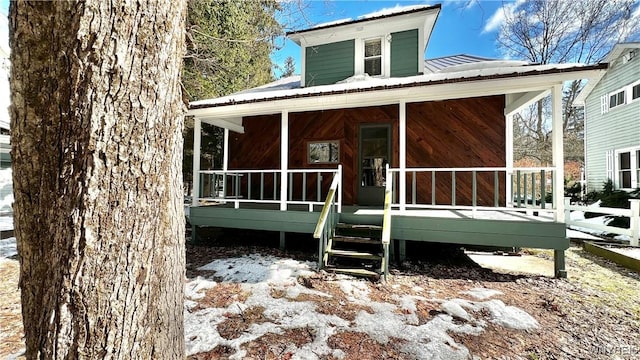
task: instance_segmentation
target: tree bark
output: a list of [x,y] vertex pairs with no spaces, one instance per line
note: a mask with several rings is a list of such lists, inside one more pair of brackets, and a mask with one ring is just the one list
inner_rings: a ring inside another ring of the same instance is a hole
[[11,80],[12,101],[11,114],[15,229],[21,266],[20,281],[27,358],[55,359],[173,359],[184,358],[183,312],[184,252],[184,223],[181,173],[183,106],[181,101],[180,74],[183,49],[185,2],[169,0],[141,0],[119,1],[88,0],[84,1],[12,2],[10,6]]

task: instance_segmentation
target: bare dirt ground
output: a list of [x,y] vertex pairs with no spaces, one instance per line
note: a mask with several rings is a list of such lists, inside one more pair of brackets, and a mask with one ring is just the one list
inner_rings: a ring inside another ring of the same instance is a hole
[[[537,275],[494,272],[462,261],[460,264],[438,264],[417,260],[413,260],[393,269],[389,282],[367,282],[371,301],[397,303],[398,296],[415,294],[416,289],[424,289],[444,299],[459,297],[462,292],[476,288],[486,288],[503,292],[499,299],[509,306],[516,306],[531,315],[540,325],[539,329],[525,331],[509,329],[489,323],[478,336],[455,332],[447,335],[468,349],[471,358],[490,359],[640,359],[640,275],[585,252],[576,245],[567,251],[568,279],[555,279]],[[23,346],[18,287],[18,262],[14,259],[0,259],[0,360],[19,353]],[[404,339],[391,339],[384,343],[362,332],[344,331],[333,334],[326,343],[345,359],[412,359],[403,349]],[[310,251],[283,251],[263,246],[229,246],[214,243],[210,246],[187,245],[187,280],[212,274],[197,268],[214,260],[256,253],[309,261],[315,261],[315,254]],[[262,359],[289,359],[293,354],[284,350],[293,345],[299,347],[312,341],[316,335],[310,327],[301,327],[278,334],[268,333],[243,345],[245,358]],[[299,281],[306,287],[334,295],[330,298],[303,294],[301,301],[316,301],[316,312],[334,315],[348,322],[367,307],[344,300],[346,295],[331,281],[333,275],[318,273]],[[264,322],[266,309],[257,306],[246,310],[241,314],[227,314],[226,319],[217,325],[217,331],[224,339],[235,339],[241,336],[249,326]],[[205,292],[205,296],[197,301],[196,309],[220,308],[248,296],[239,283],[220,283],[218,287]],[[437,303],[419,301],[414,311],[421,325],[444,312]],[[225,359],[234,353],[227,346],[217,346],[211,350],[190,355],[191,359]],[[549,252],[535,251],[536,257],[549,257]],[[277,298],[285,295],[273,291],[270,297]],[[333,359],[334,355],[327,355],[319,358]]]

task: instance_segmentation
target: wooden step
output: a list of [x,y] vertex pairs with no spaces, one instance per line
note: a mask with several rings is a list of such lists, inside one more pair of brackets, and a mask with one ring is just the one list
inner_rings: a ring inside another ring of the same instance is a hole
[[332,267],[330,266],[325,268],[326,271],[331,272],[349,275],[361,277],[378,278],[380,277],[380,274],[376,272],[360,268]]
[[333,241],[336,243],[340,242],[345,243],[350,243],[367,244],[378,245],[382,244],[380,239],[376,239],[364,237],[349,236],[341,235],[337,235],[333,237]]
[[366,252],[352,251],[346,250],[328,249],[326,252],[332,256],[363,259],[372,260],[381,260],[382,256]]
[[364,230],[382,231],[382,226],[377,225],[365,224],[356,224],[338,223],[336,226],[337,228],[342,229]]

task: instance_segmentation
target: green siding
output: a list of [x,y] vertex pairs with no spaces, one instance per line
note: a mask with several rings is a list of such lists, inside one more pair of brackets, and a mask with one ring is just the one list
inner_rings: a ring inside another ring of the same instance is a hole
[[354,64],[355,44],[354,39],[338,42],[309,47],[305,48],[306,63],[305,70],[305,86],[312,86],[332,84],[354,75]]
[[418,74],[418,30],[416,29],[400,32],[392,33],[391,48],[391,77],[396,77],[413,76]]

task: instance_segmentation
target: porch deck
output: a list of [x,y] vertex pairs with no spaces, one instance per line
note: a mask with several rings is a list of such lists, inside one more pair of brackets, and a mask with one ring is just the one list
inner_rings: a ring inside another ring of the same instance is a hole
[[[525,247],[560,250],[566,250],[569,246],[564,223],[554,222],[552,217],[545,213],[535,217],[530,210],[521,209],[505,210],[466,210],[444,209],[397,210],[392,210],[391,238],[395,240],[452,243],[467,245],[510,247]],[[209,226],[312,234],[317,223],[321,207],[315,205],[312,212],[307,205],[290,205],[287,210],[280,210],[277,204],[249,204],[237,209],[232,203],[203,206],[191,206],[190,211],[190,221],[193,226]],[[343,206],[338,221],[356,224],[373,224],[382,225],[383,208],[350,206]]]

